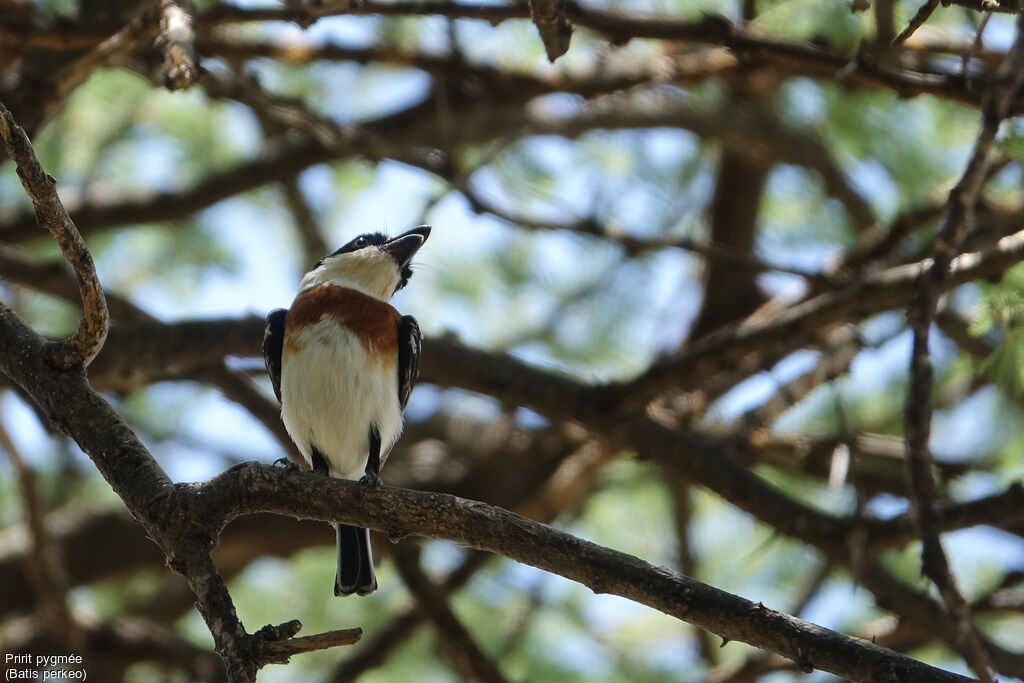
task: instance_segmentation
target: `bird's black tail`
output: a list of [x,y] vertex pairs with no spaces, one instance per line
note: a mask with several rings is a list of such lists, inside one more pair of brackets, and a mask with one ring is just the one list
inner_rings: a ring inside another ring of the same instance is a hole
[[338,560],[334,592],[337,597],[354,594],[367,595],[378,589],[374,570],[368,529],[347,525],[335,524],[337,543]]

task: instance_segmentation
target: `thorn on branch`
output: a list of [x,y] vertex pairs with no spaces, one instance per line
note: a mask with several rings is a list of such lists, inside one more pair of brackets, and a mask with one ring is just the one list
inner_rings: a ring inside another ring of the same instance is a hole
[[911,19],[907,26],[891,41],[891,45],[900,45],[912,36],[915,31],[923,25],[939,5],[939,0],[927,0],[918,10],[916,14]]
[[568,51],[573,30],[573,26],[566,17],[566,0],[529,0],[529,4],[532,21],[536,26],[544,46],[549,61],[553,63]]
[[60,248],[63,255],[75,272],[82,300],[83,318],[75,335],[51,347],[51,361],[65,369],[80,365],[87,366],[99,352],[106,338],[109,326],[109,313],[93,260],[78,230],[72,221],[57,194],[55,180],[42,168],[27,135],[4,105],[0,102],[0,135],[4,140],[10,157],[15,161],[19,178],[23,187],[33,204],[38,224],[48,230]]

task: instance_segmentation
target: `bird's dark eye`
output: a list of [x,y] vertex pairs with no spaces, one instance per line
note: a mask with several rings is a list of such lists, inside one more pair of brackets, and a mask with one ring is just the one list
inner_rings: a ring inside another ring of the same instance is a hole
[[[353,239],[331,254],[331,256],[337,256],[354,252],[369,246],[382,244],[387,240],[386,236],[380,233],[373,233],[359,236]],[[4,0],[0,0],[1,5]]]

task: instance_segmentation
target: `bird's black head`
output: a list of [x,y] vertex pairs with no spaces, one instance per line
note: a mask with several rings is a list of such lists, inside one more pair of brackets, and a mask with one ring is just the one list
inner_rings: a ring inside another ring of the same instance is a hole
[[324,259],[321,259],[314,264],[314,269],[322,265],[326,259],[332,257],[347,253],[351,253],[370,246],[379,246],[386,242],[389,238],[383,233],[375,232],[373,233],[364,233],[354,238]]
[[[363,250],[374,249],[366,254],[372,258],[352,260],[349,270],[358,271],[358,279],[367,278],[366,270],[380,267],[388,263],[397,266],[397,281],[391,294],[405,287],[412,275],[411,262],[413,257],[429,236],[431,228],[427,226],[419,226],[393,238],[378,232],[361,234],[344,245],[329,256],[315,263],[311,273],[327,263],[347,254],[362,254]],[[389,258],[382,261],[372,254],[386,254]],[[381,266],[372,266],[379,262]]]

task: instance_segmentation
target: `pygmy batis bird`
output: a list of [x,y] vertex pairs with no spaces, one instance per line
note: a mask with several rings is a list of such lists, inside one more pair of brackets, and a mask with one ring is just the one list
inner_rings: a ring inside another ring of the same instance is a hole
[[[422,336],[414,317],[401,315],[388,301],[413,275],[409,262],[431,233],[428,226],[420,226],[391,239],[379,232],[360,235],[317,263],[304,277],[290,309],[277,309],[268,314],[263,344],[264,356],[287,431],[310,468],[336,478],[358,480],[373,487],[379,484],[379,469],[402,431],[402,414],[417,378]],[[377,589],[368,530],[336,523],[338,561],[334,595],[367,595]]]

